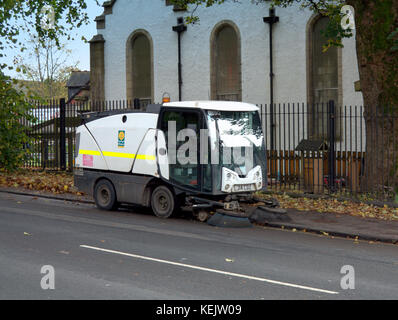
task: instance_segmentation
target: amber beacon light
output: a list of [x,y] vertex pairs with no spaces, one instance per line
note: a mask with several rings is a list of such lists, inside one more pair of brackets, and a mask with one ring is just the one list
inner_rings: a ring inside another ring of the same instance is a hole
[[162,97],[162,103],[167,103],[171,101],[170,96],[167,92],[165,92]]

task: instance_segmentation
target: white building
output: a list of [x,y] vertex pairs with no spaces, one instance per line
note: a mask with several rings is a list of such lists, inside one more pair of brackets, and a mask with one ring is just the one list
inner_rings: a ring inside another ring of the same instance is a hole
[[[237,2],[231,1],[209,8],[199,7],[194,13],[200,17],[199,24],[190,24],[181,34],[181,84],[179,83],[178,32],[173,31],[173,27],[178,25],[177,19],[192,14],[188,11],[176,8],[166,0],[113,0],[104,2],[104,14],[96,18],[98,33],[91,41],[91,82],[92,100],[128,100],[141,99],[141,104],[161,102],[163,94],[167,92],[173,101],[179,100],[179,87],[182,100],[239,100],[256,104],[269,104],[271,100],[270,77],[270,25],[263,20],[270,15],[270,6],[268,1],[255,4],[248,0]],[[344,39],[344,48],[331,48],[324,54],[321,47],[327,42],[321,33],[328,20],[296,5],[286,8],[276,8],[275,15],[280,19],[272,26],[273,51],[273,103],[325,103],[333,99],[338,107],[363,105],[362,93],[356,91],[354,83],[359,80],[355,42],[354,38]],[[278,118],[274,119],[274,144],[281,150],[292,150],[302,138],[325,135],[327,128],[325,116],[300,116],[292,115],[290,128]],[[339,150],[347,149],[360,151],[364,145],[361,118],[346,126],[341,119],[337,124],[337,139],[340,144]],[[311,108],[304,111],[311,115]],[[281,141],[289,141],[283,147]],[[360,147],[351,146],[353,141]],[[268,144],[271,135],[267,134]],[[282,129],[282,135],[277,132]],[[270,123],[269,116],[266,121]]]
[[[199,24],[188,25],[187,30],[181,34],[181,52],[182,100],[233,99],[259,104],[270,103],[270,57],[269,24],[263,21],[263,17],[269,16],[269,2],[254,4],[249,1],[238,3],[228,1],[222,5],[216,5],[211,8],[200,8],[195,12],[200,18]],[[96,19],[98,32],[92,43],[92,73],[101,75],[98,80],[103,81],[103,92],[94,98],[108,100],[146,98],[154,102],[161,102],[163,93],[168,92],[173,100],[179,99],[178,63],[178,34],[171,29],[177,24],[177,18],[187,16],[190,12],[177,10],[165,0],[112,0],[104,3],[105,13]],[[342,105],[362,105],[362,94],[355,91],[354,82],[359,80],[354,38],[344,40],[344,49],[333,48],[322,54],[322,46],[325,42],[320,33],[325,24],[325,18],[321,19],[308,10],[294,6],[287,8],[275,8],[280,21],[273,25],[273,48],[274,102],[326,102],[332,98]],[[98,53],[98,43],[103,43],[103,57]],[[100,58],[103,58],[103,72],[98,67]]]

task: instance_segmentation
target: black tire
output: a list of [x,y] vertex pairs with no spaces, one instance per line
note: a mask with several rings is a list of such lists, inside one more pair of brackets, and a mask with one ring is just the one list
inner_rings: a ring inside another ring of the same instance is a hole
[[171,216],[175,210],[175,206],[176,202],[173,194],[170,189],[165,186],[159,186],[152,192],[151,199],[151,206],[154,213],[157,217],[162,218],[167,218]]
[[116,209],[118,205],[116,195],[116,193],[113,185],[109,180],[103,179],[99,181],[98,181],[96,185],[95,184],[94,195],[94,199],[97,207],[102,210],[112,210]]

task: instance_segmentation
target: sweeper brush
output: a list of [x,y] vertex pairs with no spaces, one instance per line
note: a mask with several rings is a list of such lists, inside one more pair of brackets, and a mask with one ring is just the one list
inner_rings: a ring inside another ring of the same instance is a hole
[[[193,205],[194,210],[198,208],[203,209],[196,212],[196,216],[200,221],[205,222],[212,226],[230,228],[239,228],[252,227],[252,223],[265,224],[276,221],[291,221],[287,214],[286,210],[279,208],[279,204],[277,200],[271,198],[269,199],[264,199],[254,196],[237,201],[225,202],[216,202],[198,198],[191,199],[191,200],[198,201],[207,202],[207,204],[201,203],[202,204]],[[203,208],[212,208],[215,212],[209,215],[208,211],[204,211]]]

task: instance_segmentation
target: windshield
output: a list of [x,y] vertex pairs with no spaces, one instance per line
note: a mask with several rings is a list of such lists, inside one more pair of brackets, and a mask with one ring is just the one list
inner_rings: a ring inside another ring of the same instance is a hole
[[217,154],[218,147],[218,159],[211,158],[213,164],[218,162],[220,168],[225,167],[236,172],[241,176],[246,176],[250,170],[259,165],[265,168],[265,159],[264,138],[260,118],[257,111],[207,111],[210,136],[210,143],[213,150],[212,154]]

